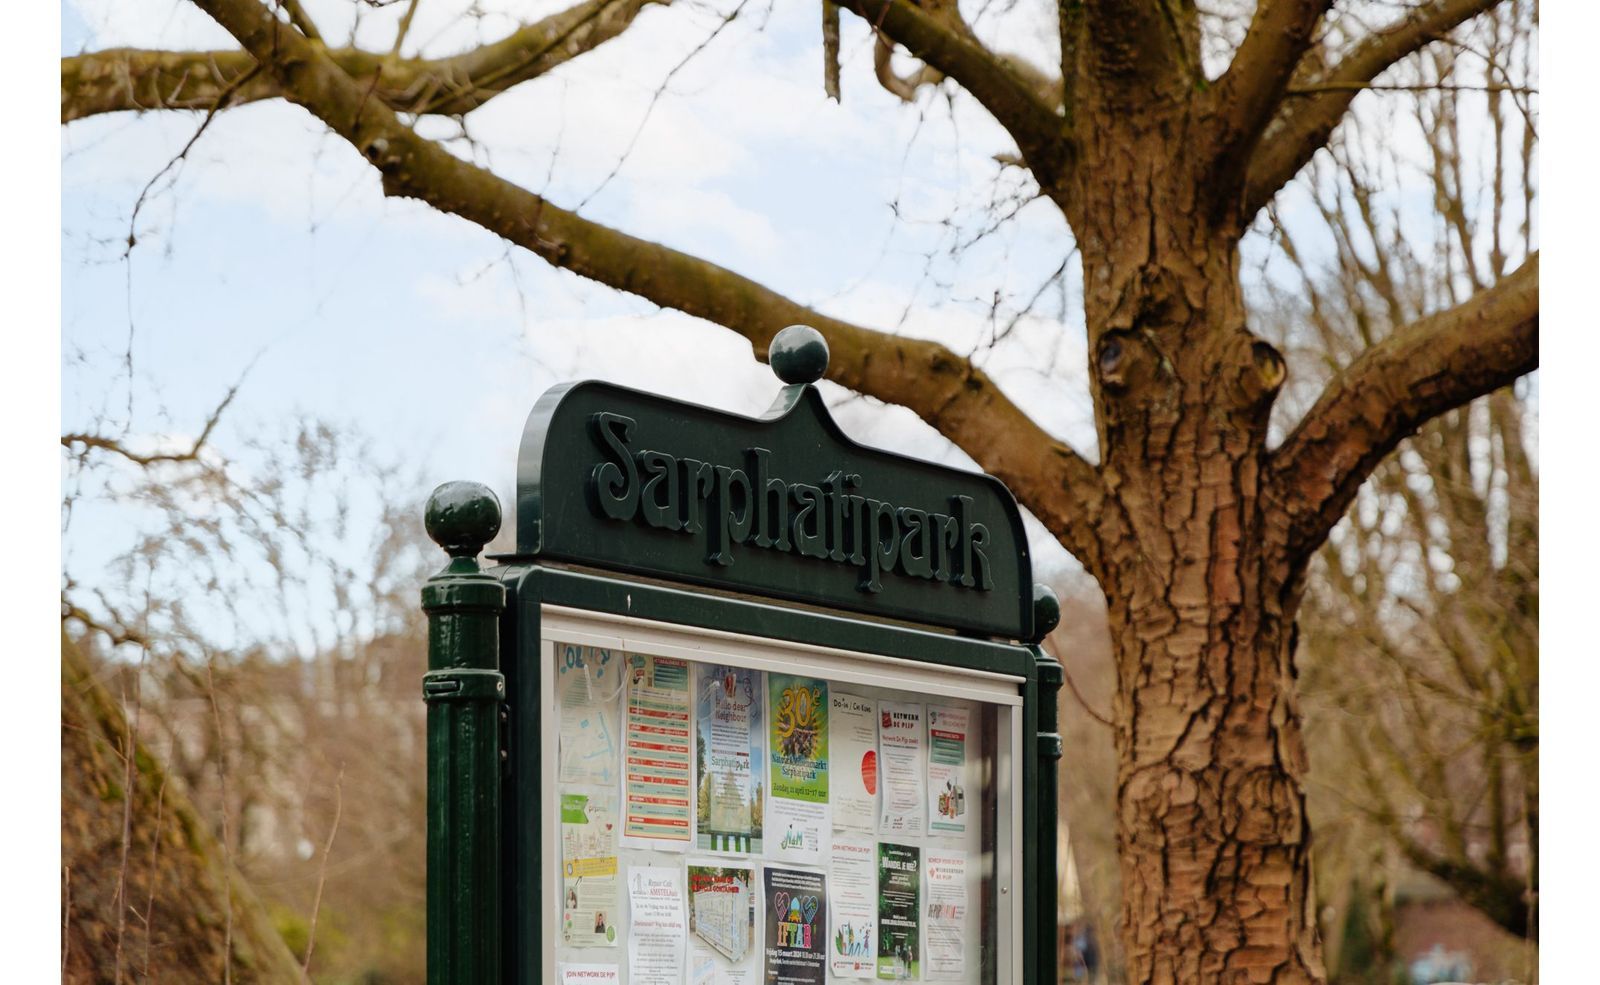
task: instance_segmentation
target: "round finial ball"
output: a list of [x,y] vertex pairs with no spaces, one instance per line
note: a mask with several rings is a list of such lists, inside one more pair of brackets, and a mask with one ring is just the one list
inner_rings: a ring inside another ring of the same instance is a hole
[[1035,583],[1033,590],[1034,635],[1041,640],[1046,636],[1060,623],[1060,604],[1054,592],[1044,583]]
[[502,519],[500,503],[494,492],[484,484],[467,481],[451,481],[438,486],[429,497],[425,512],[425,525],[428,536],[452,557],[475,557],[500,530]]
[[816,329],[803,325],[792,325],[778,332],[769,346],[768,361],[775,374],[786,384],[811,384],[822,378],[828,365],[829,351],[826,340]]

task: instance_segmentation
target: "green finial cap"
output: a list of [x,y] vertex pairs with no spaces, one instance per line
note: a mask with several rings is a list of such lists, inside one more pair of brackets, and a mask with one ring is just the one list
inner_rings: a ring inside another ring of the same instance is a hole
[[490,488],[480,483],[465,481],[453,481],[437,486],[428,500],[425,512],[425,525],[428,536],[453,558],[475,558],[500,530],[502,519],[500,502]]
[[812,384],[822,378],[828,365],[829,351],[826,340],[816,329],[803,325],[792,325],[778,332],[769,346],[768,361],[775,374],[786,384]]
[[1060,605],[1056,595],[1048,586],[1042,583],[1035,583],[1033,587],[1033,599],[1034,633],[1036,640],[1042,640],[1060,623]]

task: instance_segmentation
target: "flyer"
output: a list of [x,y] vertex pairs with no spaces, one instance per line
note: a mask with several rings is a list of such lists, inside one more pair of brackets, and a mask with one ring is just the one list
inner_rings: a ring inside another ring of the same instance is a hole
[[832,838],[828,881],[830,926],[829,963],[831,976],[837,978],[871,978],[875,976],[876,954],[875,845],[870,841],[841,835]]
[[683,977],[687,936],[682,873],[680,869],[651,866],[629,866],[628,881],[631,904],[631,924],[629,934],[629,985],[679,985]]
[[625,846],[686,850],[690,841],[692,816],[689,666],[686,660],[631,653],[626,660],[626,704],[625,775],[626,809],[622,840]]
[[755,985],[756,975],[754,956],[756,952],[755,929],[756,890],[753,866],[690,863],[687,868],[689,911],[691,981],[708,985]]
[[967,856],[964,852],[930,848],[925,859],[927,889],[926,912],[926,961],[928,978],[962,978],[965,974],[965,941],[968,912]]
[[920,980],[920,849],[915,846],[880,843],[877,847],[878,881],[878,941],[876,970],[878,979],[899,980]]
[[931,834],[963,834],[967,827],[967,813],[965,779],[965,763],[968,740],[970,714],[969,709],[929,705],[927,709],[928,737],[928,763],[929,829]]
[[559,985],[620,985],[619,966],[614,964],[576,964],[562,963],[559,970]]
[[822,862],[831,825],[829,807],[829,736],[828,683],[817,679],[771,674],[767,675],[771,721],[769,729],[770,787],[772,796],[765,803],[764,834],[766,856],[785,861],[817,865]]
[[762,848],[765,731],[763,713],[766,703],[761,671],[717,665],[696,665],[696,718],[695,790],[697,846],[702,850],[760,854]]
[[618,756],[618,715],[617,702],[622,682],[621,655],[618,651],[568,644],[556,644],[557,682],[557,699],[559,707],[558,781],[563,784],[613,785],[617,782]]
[[764,952],[764,985],[822,985],[826,975],[827,878],[820,872],[794,870],[769,866],[763,869],[763,888],[765,943]]
[[830,738],[832,761],[838,767],[832,770],[830,798],[833,826],[837,828],[869,832],[876,831],[878,778],[876,706],[873,699],[834,690],[830,695]]
[[616,947],[616,919],[618,901],[616,835],[616,795],[566,793],[560,797],[563,891],[562,943],[575,947]]
[[919,836],[924,833],[925,783],[924,705],[918,704],[880,701],[879,706],[879,764],[881,768],[882,796],[879,829],[880,834]]

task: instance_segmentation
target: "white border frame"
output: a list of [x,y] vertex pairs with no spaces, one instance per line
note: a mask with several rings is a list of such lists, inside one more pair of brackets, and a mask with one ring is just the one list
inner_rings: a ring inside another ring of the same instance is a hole
[[[557,804],[559,723],[556,710],[554,645],[561,642],[817,677],[832,681],[996,704],[1000,745],[996,752],[996,831],[1009,834],[1009,850],[995,849],[996,981],[1002,985],[1018,981],[1022,945],[1022,899],[1016,881],[1022,870],[1022,795],[1021,782],[1023,677],[973,669],[950,667],[869,653],[780,640],[746,634],[664,623],[635,617],[543,603],[540,618],[540,784],[542,808]],[[558,823],[545,832],[541,854],[542,904],[541,962],[546,981],[558,981],[555,929],[559,927],[561,833]]]

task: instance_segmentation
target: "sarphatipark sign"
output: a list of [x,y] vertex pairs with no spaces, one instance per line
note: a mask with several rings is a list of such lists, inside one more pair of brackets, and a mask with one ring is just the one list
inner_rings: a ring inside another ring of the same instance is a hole
[[476,557],[500,528],[499,504],[486,487],[463,482],[441,485],[428,504],[427,529],[452,560],[423,590],[431,643],[423,693],[429,705],[428,980],[432,985],[515,982],[816,985],[855,979],[981,984],[1055,982],[1056,695],[1061,667],[1034,645],[1059,618],[1053,596],[1034,587],[1019,508],[998,480],[857,444],[838,428],[814,384],[826,369],[827,349],[819,333],[797,325],[774,339],[769,359],[785,385],[768,414],[753,419],[595,381],[556,386],[536,403],[525,429],[517,469],[517,551],[485,570]]

